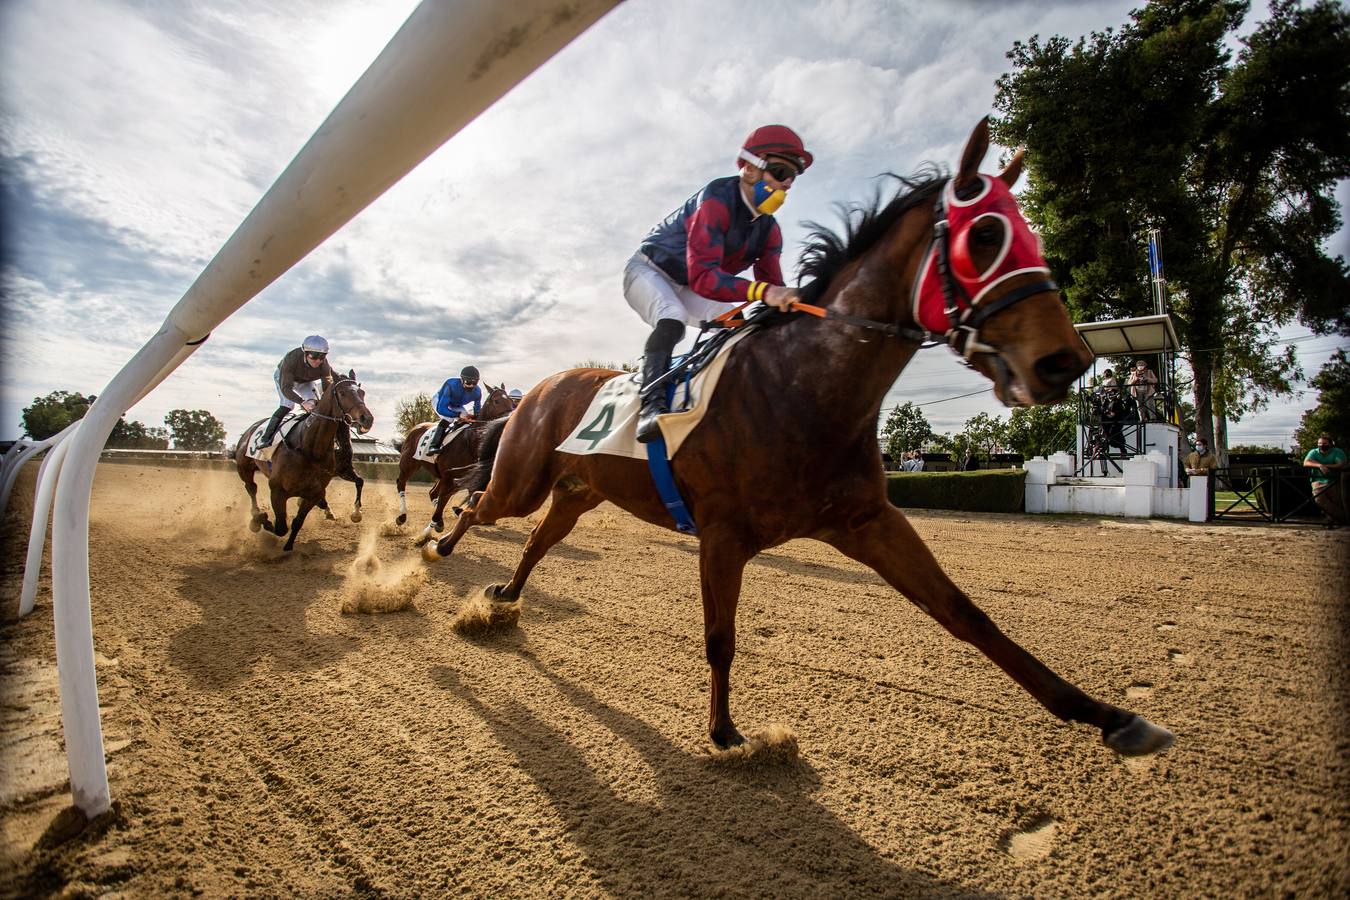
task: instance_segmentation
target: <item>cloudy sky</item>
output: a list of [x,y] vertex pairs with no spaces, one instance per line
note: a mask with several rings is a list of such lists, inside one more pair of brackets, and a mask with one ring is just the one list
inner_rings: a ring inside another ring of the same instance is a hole
[[[355,368],[366,386],[380,436],[393,434],[394,403],[476,363],[488,380],[528,389],[537,379],[585,360],[635,360],[648,330],[621,298],[622,265],[651,226],[711,178],[733,173],[738,144],[754,125],[781,121],[799,130],[818,159],[781,212],[790,278],[806,220],[835,222],[832,203],[869,197],[877,172],[913,172],[926,160],[952,166],[970,129],[991,107],[1011,43],[1037,33],[1075,36],[1124,22],[1137,0],[817,0],[745,3],[627,0],[215,331],[209,342],[128,416],[156,426],[170,408],[206,408],[225,421],[230,439],[276,406],[270,375],[281,355],[315,331],[330,338],[335,365]],[[139,347],[416,5],[414,0],[136,0],[7,0],[0,8],[0,134],[6,215],[0,437],[19,436],[21,408],[54,389],[98,393]],[[1003,412],[990,393],[950,400],[989,387],[944,350],[929,350],[909,367],[885,403],[917,401],[938,431],[954,431],[976,411]],[[1233,441],[1285,443],[1310,395],[1237,425]],[[1342,341],[1289,330],[1310,375]],[[1344,230],[1330,249],[1350,254]]]

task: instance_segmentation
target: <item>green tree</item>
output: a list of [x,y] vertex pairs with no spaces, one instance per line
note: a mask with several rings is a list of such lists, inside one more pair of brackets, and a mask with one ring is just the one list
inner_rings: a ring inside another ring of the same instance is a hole
[[619,363],[603,361],[596,359],[586,359],[576,364],[571,368],[589,368],[610,369],[630,373],[634,373],[638,371],[638,365],[633,362],[625,362]]
[[884,451],[894,460],[898,462],[902,453],[912,450],[922,449],[933,434],[930,424],[913,402],[907,402],[892,409],[882,429],[882,443]]
[[433,398],[424,391],[409,397],[398,400],[395,407],[395,424],[400,440],[419,424],[437,421],[439,417],[435,409]]
[[1077,396],[1072,391],[1069,398],[1059,404],[1017,408],[1011,411],[1006,428],[1006,442],[1013,450],[1028,459],[1034,456],[1046,456],[1060,450],[1072,450],[1075,445],[1077,419]]
[[1145,314],[1152,309],[1143,259],[1147,228],[1161,227],[1173,308],[1193,372],[1197,430],[1201,435],[1226,437],[1226,423],[1284,393],[1299,374],[1293,354],[1276,351],[1274,329],[1297,318],[1317,332],[1350,332],[1350,277],[1344,258],[1326,256],[1323,243],[1341,224],[1333,187],[1350,174],[1350,9],[1329,0],[1302,5],[1292,0],[1272,0],[1269,18],[1247,37],[1235,61],[1226,47],[1248,12],[1247,0],[1154,0],[1132,14],[1130,24],[1073,41],[1060,36],[1017,42],[1009,54],[1014,70],[998,79],[996,140],[1028,148],[1029,181],[1023,207],[1041,232],[1049,261],[1076,318]]
[[1007,426],[1001,417],[992,417],[986,413],[980,412],[966,421],[961,432],[952,439],[961,453],[955,458],[959,465],[968,452],[972,452],[979,458],[986,462],[1007,440]]
[[36,440],[43,440],[60,432],[73,422],[82,418],[96,399],[93,395],[86,396],[79,393],[59,390],[42,397],[36,397],[31,405],[22,410],[21,416],[26,436]]
[[1345,448],[1350,445],[1350,361],[1344,348],[1336,352],[1312,380],[1311,385],[1319,391],[1317,405],[1304,413],[1299,426],[1293,436],[1293,442],[1298,452],[1304,454],[1315,446],[1319,435],[1326,433],[1337,447]]
[[148,427],[138,421],[129,422],[120,417],[104,446],[111,448],[128,449],[169,449],[169,434],[165,428]]
[[165,422],[172,435],[175,449],[192,450],[217,450],[222,448],[225,435],[224,425],[206,410],[173,409],[165,415]]

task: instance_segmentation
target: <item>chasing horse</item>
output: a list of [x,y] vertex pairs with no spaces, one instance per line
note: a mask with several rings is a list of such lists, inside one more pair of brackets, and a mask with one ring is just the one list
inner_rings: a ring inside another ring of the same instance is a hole
[[400,510],[395,522],[400,525],[407,521],[406,487],[411,476],[420,469],[426,469],[436,476],[436,481],[430,491],[430,496],[436,503],[432,518],[417,540],[416,546],[424,545],[434,532],[444,532],[443,513],[448,501],[457,491],[457,482],[466,476],[469,468],[477,462],[486,426],[491,420],[510,414],[515,406],[503,383],[500,387],[487,385],[488,396],[481,406],[477,420],[458,427],[446,437],[441,449],[431,461],[417,457],[418,445],[425,433],[436,423],[423,423],[411,428],[401,445],[397,486]]
[[[293,425],[273,451],[270,461],[259,461],[247,455],[253,433],[268,420],[260,420],[244,431],[235,450],[236,468],[251,500],[250,529],[256,532],[263,528],[280,537],[288,532],[286,504],[289,497],[300,497],[300,502],[283,549],[287,552],[292,550],[298,533],[309,511],[315,507],[327,511],[326,488],[339,466],[334,444],[340,427],[356,427],[360,433],[367,433],[373,425],[373,416],[365,403],[365,393],[356,380],[354,370],[344,377],[336,378],[309,412]],[[274,519],[270,521],[257,502],[257,488],[253,475],[261,471],[268,480]]]
[[[729,710],[730,672],[736,645],[736,614],[744,567],[757,553],[797,538],[821,540],[872,569],[956,638],[972,644],[1056,717],[1097,727],[1107,745],[1123,755],[1151,754],[1172,744],[1173,734],[1128,711],[1091,697],[1053,672],[1000,630],[944,572],[902,512],[888,502],[876,426],[883,397],[924,342],[942,340],[993,383],[994,394],[1008,407],[1059,402],[1093,357],[1072,326],[1039,249],[1010,192],[1023,166],[1020,151],[997,177],[977,172],[988,147],[988,120],[975,127],[952,178],[932,168],[900,183],[894,199],[847,215],[843,237],[818,228],[802,253],[801,295],[792,312],[765,310],[750,317],[758,324],[730,352],[704,418],[671,461],[675,482],[697,529],[706,653],[711,681],[708,734],[720,749],[744,743]],[[479,492],[448,535],[422,551],[428,560],[448,556],[471,527],[532,513],[551,497],[549,511],[534,528],[509,583],[485,589],[491,601],[514,604],[533,568],[588,510],[607,500],[652,524],[675,527],[644,461],[621,456],[562,453],[555,449],[579,424],[597,390],[620,372],[580,368],[555,375],[533,388],[509,419],[489,424],[482,457],[467,487]]]

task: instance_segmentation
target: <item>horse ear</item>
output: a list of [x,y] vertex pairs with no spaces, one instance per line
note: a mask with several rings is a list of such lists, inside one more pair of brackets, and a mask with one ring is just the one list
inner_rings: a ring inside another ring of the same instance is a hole
[[1016,183],[1023,171],[1025,149],[1018,149],[1008,164],[999,175],[999,178],[1011,189]]
[[979,165],[987,153],[989,142],[989,117],[985,116],[974,128],[964,148],[954,187],[958,192],[977,181]]
[[348,373],[348,378],[353,381],[357,380],[356,379],[354,369],[350,369]]

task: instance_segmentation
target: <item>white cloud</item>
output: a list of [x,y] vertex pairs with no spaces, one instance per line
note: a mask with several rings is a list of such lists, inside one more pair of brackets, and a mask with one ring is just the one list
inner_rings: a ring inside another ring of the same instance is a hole
[[[334,343],[334,361],[363,375],[383,435],[397,400],[475,361],[489,379],[523,387],[584,358],[633,359],[647,331],[620,296],[622,264],[648,229],[709,179],[732,172],[737,143],[754,125],[777,120],[798,128],[819,159],[781,215],[791,272],[804,219],[833,222],[832,203],[867,199],[879,171],[911,172],[925,159],[952,165],[968,131],[988,109],[1011,42],[1038,32],[1076,34],[1121,22],[1135,0],[985,4],[838,0],[765,4],[628,0],[475,121],[325,244],[217,329],[209,342],[131,415],[154,425],[170,407],[207,407],[225,420],[232,436],[273,404],[271,369],[308,332],[324,332]],[[285,4],[240,0],[153,5],[96,0],[12,0],[0,10],[4,150],[24,191],[16,248],[7,271],[6,366],[0,384],[0,435],[17,434],[19,410],[35,396],[58,388],[97,393],[144,340],[412,9],[416,0],[314,0]],[[884,403],[938,400],[988,386],[941,349],[919,355]],[[939,429],[952,429],[978,410],[999,411],[988,394],[924,407]]]

